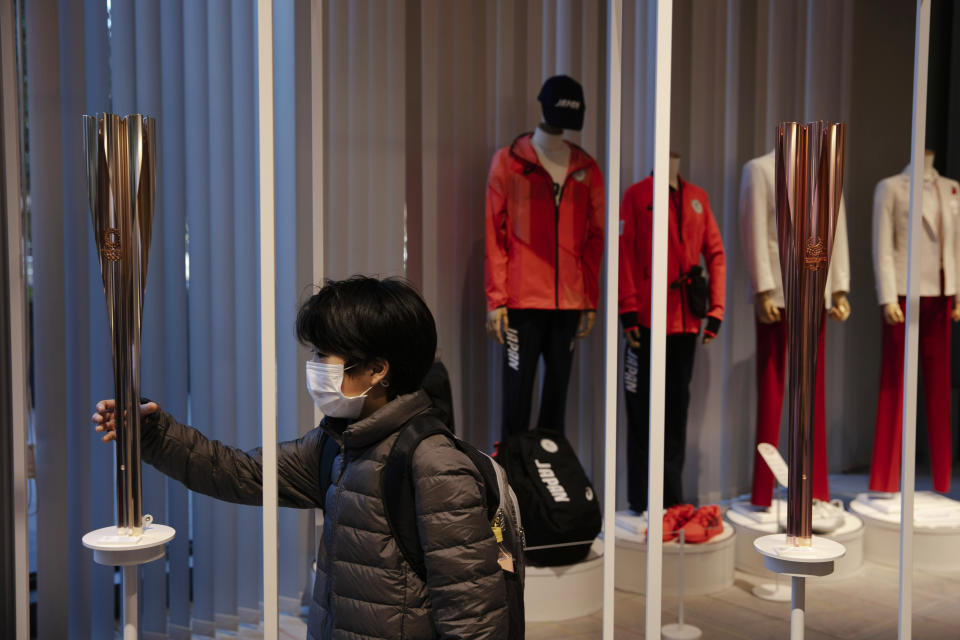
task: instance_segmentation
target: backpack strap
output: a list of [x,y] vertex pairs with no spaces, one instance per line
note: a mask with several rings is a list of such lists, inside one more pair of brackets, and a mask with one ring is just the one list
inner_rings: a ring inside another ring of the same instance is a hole
[[381,478],[381,488],[384,499],[386,516],[390,530],[403,556],[422,580],[426,582],[426,567],[415,515],[416,510],[412,468],[412,458],[417,446],[426,438],[435,435],[443,435],[449,438],[454,445],[471,459],[481,475],[484,486],[488,517],[492,520],[499,505],[499,497],[496,473],[489,458],[469,445],[457,439],[435,412],[428,410],[411,419],[401,430],[390,451]]
[[442,434],[453,437],[442,421],[433,416],[421,414],[403,426],[392,447],[381,477],[381,488],[386,507],[385,511],[390,530],[403,556],[422,580],[426,581],[426,568],[415,517],[415,499],[413,487],[412,466],[413,453],[422,440],[433,435]]
[[499,481],[491,458],[473,446],[455,438],[454,442],[458,449],[468,457],[481,475],[487,509],[488,520],[492,521],[496,515],[500,505]]

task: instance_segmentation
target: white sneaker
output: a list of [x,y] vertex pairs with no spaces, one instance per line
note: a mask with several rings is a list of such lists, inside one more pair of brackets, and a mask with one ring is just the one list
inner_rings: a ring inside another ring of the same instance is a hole
[[619,511],[615,515],[616,526],[634,535],[645,535],[648,527],[648,519],[646,511],[639,513],[631,509],[623,511]]
[[[814,499],[812,506],[812,529],[814,533],[823,534],[829,533],[839,528],[843,524],[845,512],[842,501],[837,498],[829,502]],[[780,516],[780,525],[785,528],[787,520],[786,509],[782,509]]]
[[842,501],[837,498],[828,502],[817,500],[813,500],[813,518],[812,527],[814,532],[819,533],[829,533],[841,527],[844,522],[845,512]]

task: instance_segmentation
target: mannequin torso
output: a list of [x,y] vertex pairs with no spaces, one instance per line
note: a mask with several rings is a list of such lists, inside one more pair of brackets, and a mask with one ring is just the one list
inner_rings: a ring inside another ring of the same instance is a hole
[[[775,180],[775,153],[771,151],[765,155],[752,159],[744,165],[740,188],[739,215],[741,238],[758,320],[765,325],[779,322],[784,304],[776,229]],[[850,304],[846,297],[850,283],[849,254],[846,224],[845,202],[841,199],[839,215],[825,293],[825,303],[830,317],[839,321],[845,321],[850,316]]]
[[[916,240],[919,246],[914,264],[914,283],[921,297],[952,296],[957,295],[960,278],[960,257],[954,249],[960,238],[960,227],[957,223],[957,215],[960,211],[957,182],[939,175],[933,166],[934,154],[928,150],[924,157],[923,181],[921,188],[921,232]],[[899,324],[905,320],[897,299],[906,293],[907,239],[909,235],[909,212],[910,180],[909,165],[902,173],[880,181],[876,187],[874,199],[874,264],[879,301],[884,319],[888,324]],[[960,314],[954,308],[954,319],[960,319]]]
[[559,193],[560,187],[564,182],[569,166],[570,148],[563,139],[562,130],[558,133],[547,131],[549,125],[540,124],[534,132],[531,141],[540,163],[547,171],[553,181],[555,199],[559,201]]

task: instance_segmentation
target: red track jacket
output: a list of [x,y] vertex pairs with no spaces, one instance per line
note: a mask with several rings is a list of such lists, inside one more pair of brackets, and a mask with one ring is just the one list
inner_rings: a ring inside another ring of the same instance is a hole
[[[683,289],[668,287],[693,266],[699,264],[701,253],[704,257],[709,277],[710,303],[707,316],[722,320],[725,300],[725,255],[720,233],[710,208],[706,193],[698,186],[679,180],[682,203],[682,233],[678,233],[678,218],[673,195],[669,199],[669,244],[668,251],[667,334],[699,333],[701,320],[691,314]],[[650,327],[652,201],[653,197],[653,178],[650,176],[629,188],[624,195],[620,211],[619,308],[620,314],[635,314],[636,321],[646,327]],[[624,318],[624,327],[628,329],[632,319],[630,315]]]
[[603,177],[595,161],[581,148],[568,142],[571,152],[567,175],[561,188],[559,205],[555,203],[552,178],[539,162],[531,141],[531,134],[523,134],[508,147],[498,150],[492,161],[486,192],[486,234],[485,287],[488,310],[503,306],[521,309],[596,309],[598,304],[599,275],[604,239],[604,192]]

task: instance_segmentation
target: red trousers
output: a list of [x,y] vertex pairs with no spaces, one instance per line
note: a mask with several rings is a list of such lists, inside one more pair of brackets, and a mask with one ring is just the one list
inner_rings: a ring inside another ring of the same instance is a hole
[[[928,436],[934,489],[939,492],[948,492],[950,487],[952,453],[950,415],[951,373],[950,369],[951,337],[950,326],[951,298],[946,296],[920,297],[919,325],[919,359],[922,370]],[[884,321],[882,333],[882,361],[875,427],[875,435],[869,489],[874,491],[893,492],[899,491],[902,444],[902,400],[905,324],[888,325]],[[905,312],[905,300],[901,297],[900,306]]]
[[[777,323],[765,324],[756,321],[757,367],[757,416],[756,443],[768,442],[777,447],[780,433],[785,377],[785,366],[787,355],[787,322],[783,319]],[[812,494],[814,498],[826,501],[830,498],[828,481],[826,455],[825,386],[825,349],[826,315],[824,311],[821,321],[817,360],[817,371],[815,395],[813,476],[812,481]],[[759,506],[770,506],[775,481],[763,458],[755,451],[754,471],[751,504]],[[782,319],[785,312],[781,309]]]

